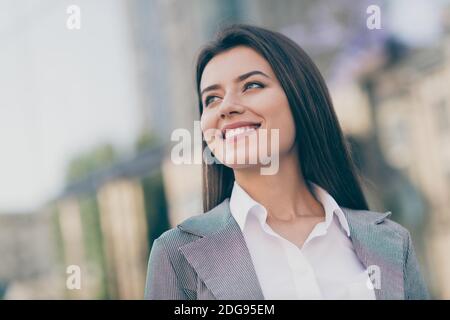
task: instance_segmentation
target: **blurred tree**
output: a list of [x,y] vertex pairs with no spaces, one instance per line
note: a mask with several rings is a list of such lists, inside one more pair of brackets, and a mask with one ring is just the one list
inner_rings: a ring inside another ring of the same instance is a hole
[[159,237],[162,233],[170,228],[170,223],[168,217],[168,211],[166,195],[164,189],[164,184],[162,174],[163,173],[159,172],[150,176],[144,177],[141,181],[144,193],[148,233],[148,242],[150,246],[152,245],[154,240]]
[[96,285],[95,299],[107,299],[112,297],[110,296],[112,292],[109,287],[112,285],[109,282],[106,265],[105,251],[103,242],[105,241],[102,234],[99,209],[95,194],[90,194],[79,198],[81,219],[83,230],[84,250],[86,254],[86,259],[88,264],[90,276],[95,279]]
[[112,165],[117,162],[118,158],[118,153],[111,144],[107,143],[105,144],[99,145],[90,150],[75,157],[70,161],[67,169],[66,176],[66,183],[70,184],[71,183],[81,180],[88,177],[90,173],[104,167],[108,167]]
[[6,282],[0,281],[0,300],[4,299],[4,296],[7,289],[8,285]]
[[141,133],[135,143],[135,151],[138,153],[142,152],[142,151],[150,149],[158,145],[160,141],[159,137],[155,134],[146,130],[142,132]]

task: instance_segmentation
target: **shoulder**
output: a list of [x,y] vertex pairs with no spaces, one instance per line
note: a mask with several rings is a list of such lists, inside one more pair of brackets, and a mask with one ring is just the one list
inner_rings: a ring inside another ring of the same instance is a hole
[[417,259],[412,239],[409,230],[400,224],[388,218],[391,216],[391,212],[380,213],[372,211],[360,210],[352,210],[346,209],[346,213],[353,226],[353,235],[357,240],[357,244],[356,248],[360,255],[370,263],[380,266],[384,266],[385,270],[390,270],[392,278],[390,281],[395,285],[403,282],[405,299],[428,299],[429,297],[427,286],[421,273],[421,269]]
[[227,222],[231,215],[229,211],[229,200],[227,197],[225,200],[212,209],[204,213],[201,213],[185,219],[174,227],[161,234],[154,242],[163,247],[167,251],[175,251],[182,246],[207,235],[219,231]]
[[342,208],[346,216],[348,222],[350,226],[351,232],[354,236],[368,243],[372,243],[374,246],[378,246],[378,250],[384,249],[392,250],[394,247],[404,253],[408,251],[411,244],[411,236],[409,230],[394,220],[390,219],[392,212],[380,212],[368,210],[357,210],[345,208]]
[[409,231],[403,226],[399,223],[391,219],[392,215],[391,211],[384,212],[380,212],[368,210],[358,210],[346,208],[342,208],[344,212],[347,219],[350,222],[357,225],[376,225],[382,227],[381,229],[392,232],[394,232],[403,237],[407,237],[409,235]]
[[221,230],[227,223],[232,216],[229,207],[229,198],[227,198],[210,210],[204,213],[190,217],[179,224],[177,226],[178,229],[184,232],[203,237],[217,232]]
[[182,231],[176,226],[162,233],[158,238],[154,240],[154,245],[158,245],[167,251],[171,251],[175,248],[179,248],[179,247],[192,241],[195,241],[198,237],[188,233]]

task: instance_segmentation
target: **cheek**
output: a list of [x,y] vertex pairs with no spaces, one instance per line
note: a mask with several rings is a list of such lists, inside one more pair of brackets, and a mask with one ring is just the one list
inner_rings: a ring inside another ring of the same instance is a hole
[[290,140],[294,139],[295,135],[295,125],[294,121],[289,105],[287,98],[284,93],[281,89],[277,90],[273,90],[272,94],[261,97],[260,106],[260,116],[264,118],[266,122],[267,129],[279,129],[280,135],[280,140]]
[[200,120],[200,124],[202,132],[203,134],[212,128],[215,128],[214,117],[210,114],[208,112],[204,112],[201,116]]
[[203,138],[211,148],[210,143],[212,143],[217,135],[219,134],[219,132],[216,128],[216,123],[213,116],[209,114],[205,113],[203,113],[200,119],[200,125],[203,136]]
[[279,134],[283,135],[279,138],[283,141],[280,144],[284,145],[285,147],[290,149],[293,144],[295,143],[296,131],[295,123],[293,117],[289,108],[288,107],[288,111],[285,113],[286,117],[285,122],[286,124],[284,128],[283,126],[283,131]]
[[285,106],[281,112],[281,109],[276,120],[277,122],[275,126],[279,129],[279,151],[281,152],[285,151],[290,150],[295,142],[295,138],[296,132],[295,123],[290,110],[289,106]]
[[207,119],[203,113],[200,118],[200,125],[202,133],[207,129]]

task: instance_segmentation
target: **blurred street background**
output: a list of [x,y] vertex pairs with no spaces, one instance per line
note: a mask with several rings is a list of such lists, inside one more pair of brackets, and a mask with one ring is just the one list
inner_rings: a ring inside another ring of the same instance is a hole
[[[195,92],[194,69],[196,54],[220,27],[236,22],[250,23],[282,32],[299,43],[318,65],[329,86],[336,111],[357,164],[365,179],[364,190],[373,211],[392,211],[392,218],[410,230],[421,266],[434,299],[450,299],[450,1],[428,0],[367,1],[363,0],[75,0],[0,0],[0,299],[143,299],[148,256],[153,240],[166,230],[188,217],[201,213],[201,165],[175,165],[170,160],[173,129],[184,128],[193,133],[194,121],[199,119]],[[81,271],[81,289],[67,288],[67,266],[78,265]],[[380,7],[381,29],[371,29],[366,25],[371,4]],[[68,8],[74,4],[80,9],[80,29],[67,28]]]

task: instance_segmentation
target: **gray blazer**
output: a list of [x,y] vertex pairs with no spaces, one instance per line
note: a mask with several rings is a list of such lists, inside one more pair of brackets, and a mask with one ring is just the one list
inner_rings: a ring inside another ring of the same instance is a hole
[[[206,213],[188,218],[176,227],[167,231],[154,241],[149,259],[145,295],[145,299],[161,299],[182,300],[195,299],[202,300],[209,299],[232,300],[263,300],[264,297],[242,232],[230,211],[228,198]],[[351,240],[357,255],[366,268],[372,265],[378,266],[380,274],[380,285],[375,285],[375,294],[377,299],[429,299],[428,290],[421,274],[409,232],[403,227],[387,218],[391,213],[380,213],[342,208],[350,226]]]

